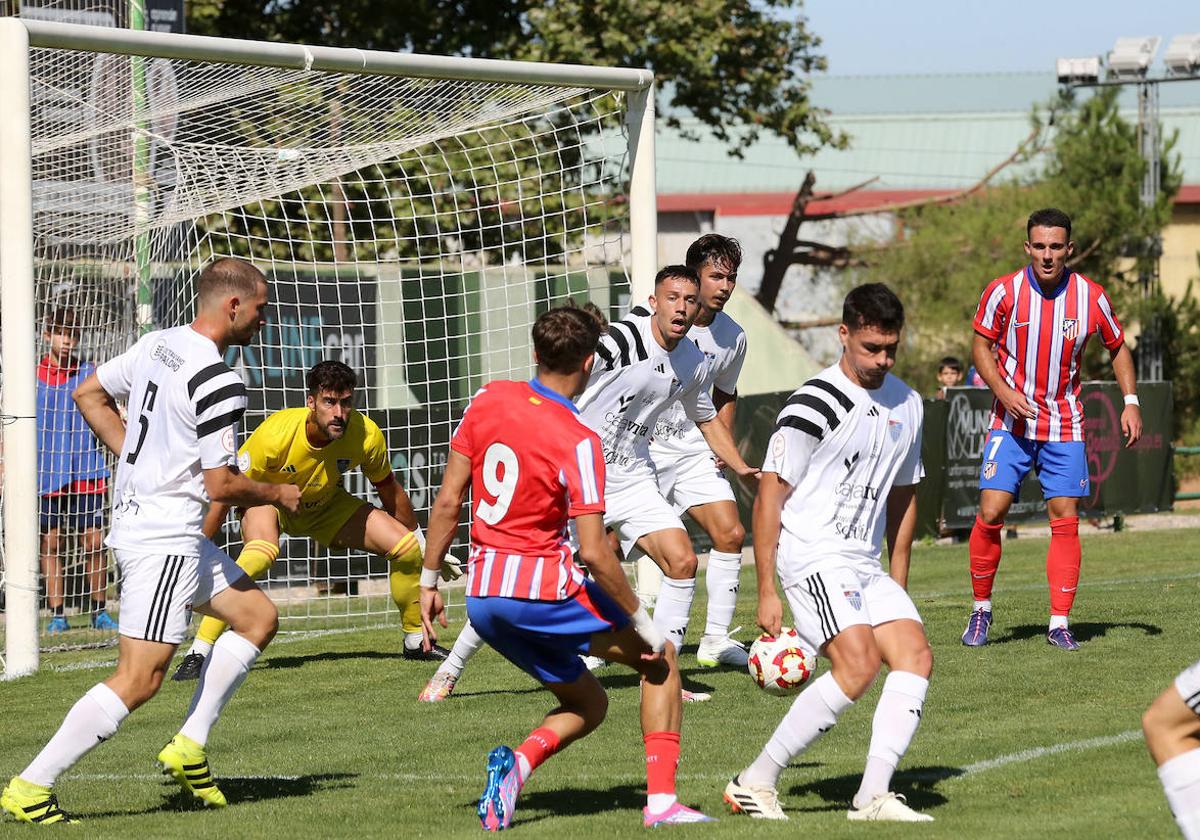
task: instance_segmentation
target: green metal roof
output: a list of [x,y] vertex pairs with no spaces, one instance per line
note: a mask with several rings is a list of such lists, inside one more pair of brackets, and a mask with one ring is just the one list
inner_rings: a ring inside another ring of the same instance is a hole
[[[813,79],[812,102],[830,111],[829,123],[851,136],[850,149],[822,151],[802,159],[779,138],[765,135],[745,149],[742,161],[728,156],[725,145],[708,136],[699,142],[685,141],[677,131],[661,128],[657,140],[659,193],[742,192],[777,192],[797,189],[810,167],[816,173],[818,190],[837,190],[879,175],[872,189],[956,188],[968,186],[1013,152],[1031,131],[1030,112],[1036,103],[1050,101],[1055,89],[1055,77],[1041,72],[937,76],[817,77]],[[1165,132],[1180,131],[1175,153],[1181,154],[1186,183],[1200,183],[1200,82],[1180,82],[1160,85],[1160,110]],[[1122,103],[1126,118],[1137,120],[1132,89]],[[698,121],[684,127],[704,133]]]

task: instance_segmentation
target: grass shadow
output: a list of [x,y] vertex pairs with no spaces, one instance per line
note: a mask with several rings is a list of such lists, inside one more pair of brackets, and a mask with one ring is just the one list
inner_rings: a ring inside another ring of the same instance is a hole
[[[338,652],[328,651],[315,654],[292,656],[274,656],[266,658],[258,664],[265,669],[282,669],[297,668],[316,662],[330,662],[356,659],[379,660],[404,660],[403,654],[398,651],[393,652],[372,650]],[[415,664],[426,665],[431,663],[414,660]]]
[[[359,775],[355,773],[330,773],[299,776],[269,776],[253,777],[223,776],[218,778],[218,784],[231,806],[282,798],[305,797],[328,790],[343,789],[353,787],[350,781]],[[164,779],[164,787],[169,786],[160,805],[136,811],[111,811],[80,814],[83,819],[88,820],[97,818],[138,816],[165,811],[172,812],[204,811],[208,808],[199,800],[184,792],[172,780]]]
[[[919,812],[938,807],[948,802],[947,798],[934,789],[941,781],[963,775],[962,768],[941,766],[925,766],[896,772],[890,789],[905,796],[909,805]],[[861,782],[861,773],[821,779],[791,787],[787,792],[788,797],[797,797],[815,794],[827,804],[795,807],[784,809],[802,812],[830,812],[847,810]]]
[[[1080,643],[1105,636],[1110,630],[1127,629],[1138,630],[1148,636],[1161,635],[1163,631],[1160,626],[1139,622],[1078,622],[1070,625],[1073,634]],[[999,644],[1045,637],[1047,633],[1046,624],[1027,624],[1009,628],[1006,634],[989,640],[988,645]]]
[[[606,814],[618,810],[631,811],[639,815],[646,801],[644,784],[625,784],[607,788],[596,789],[584,788],[560,788],[541,791],[535,790],[522,793],[513,821],[513,827],[530,824],[549,818]],[[469,804],[474,808],[477,802],[473,801]]]

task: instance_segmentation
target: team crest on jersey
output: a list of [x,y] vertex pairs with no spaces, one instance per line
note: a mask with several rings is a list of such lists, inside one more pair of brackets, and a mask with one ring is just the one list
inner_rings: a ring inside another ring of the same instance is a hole
[[861,610],[862,603],[860,590],[844,590],[843,594],[850,605],[856,610]]
[[888,430],[893,441],[898,441],[903,431],[904,425],[902,421],[890,419],[888,421]]
[[232,454],[236,453],[236,447],[234,433],[232,427],[224,429],[221,439],[222,444],[227,453]]
[[1064,319],[1062,325],[1062,333],[1063,339],[1069,341],[1078,338],[1079,328],[1078,319]]
[[239,454],[237,461],[238,468],[241,472],[245,472],[249,470],[251,463],[251,458],[250,453],[247,451]]
[[993,460],[985,461],[983,472],[983,476],[985,480],[990,480],[995,477],[997,470],[997,462]]
[[350,469],[351,459],[347,458],[339,458],[336,462],[336,468],[339,473],[345,473]]

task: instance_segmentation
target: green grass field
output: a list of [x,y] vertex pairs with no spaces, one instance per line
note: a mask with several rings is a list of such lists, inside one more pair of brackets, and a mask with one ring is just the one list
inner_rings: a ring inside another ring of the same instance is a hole
[[[783,777],[779,793],[792,822],[777,824],[730,816],[720,802],[724,782],[756,754],[786,710],[788,699],[767,696],[742,672],[700,670],[689,647],[682,656],[685,684],[714,694],[712,702],[685,707],[681,799],[721,818],[716,825],[673,828],[674,833],[703,836],[942,837],[1169,837],[1176,831],[1138,730],[1141,711],[1200,650],[1196,616],[1198,530],[1110,534],[1084,538],[1084,575],[1073,626],[1084,648],[1070,654],[1045,645],[1044,538],[1008,542],[997,591],[992,646],[970,651],[958,643],[969,605],[965,546],[924,547],[915,552],[910,588],[926,621],[936,660],[923,723],[894,783],[915,807],[936,817],[936,823],[917,826],[850,825],[844,812],[862,769],[878,686]],[[159,695],[59,782],[62,806],[86,820],[71,836],[178,837],[479,836],[474,810],[486,752],[498,742],[518,743],[550,706],[550,696],[489,649],[476,656],[450,702],[427,706],[414,700],[433,667],[401,660],[397,629],[282,638],[268,650],[227,710],[210,743],[210,757],[232,806],[221,812],[197,811],[161,782],[152,758],[181,722],[192,687],[168,682]],[[639,833],[644,781],[635,678],[616,666],[598,672],[611,694],[610,717],[599,731],[548,762],[525,788],[512,830],[522,837],[623,836]],[[47,656],[41,674],[0,686],[0,775],[16,774],[52,733],[76,698],[106,674],[113,650]],[[753,574],[747,567],[737,623],[753,625]],[[698,597],[692,634],[702,626],[704,599]]]

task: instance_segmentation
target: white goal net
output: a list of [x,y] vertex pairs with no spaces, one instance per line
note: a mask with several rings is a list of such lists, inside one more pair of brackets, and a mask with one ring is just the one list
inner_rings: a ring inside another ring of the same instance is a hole
[[[233,61],[177,57],[207,39],[159,36],[114,49],[31,48],[29,55],[33,287],[26,311],[15,311],[5,297],[4,328],[33,325],[35,365],[4,368],[7,453],[20,420],[6,392],[23,377],[36,377],[40,555],[41,593],[37,605],[40,648],[104,643],[114,632],[92,627],[93,611],[105,593],[114,619],[118,583],[88,531],[102,525],[108,504],[84,506],[85,491],[104,492],[104,462],[62,394],[65,378],[126,349],[145,330],[186,323],[194,316],[194,281],[203,265],[221,255],[251,258],[272,282],[269,323],[252,346],[231,349],[225,360],[242,375],[251,396],[243,438],[271,411],[305,404],[304,373],[323,358],[344,361],[359,374],[357,405],[384,429],[396,477],[407,490],[422,522],[436,492],[454,423],[474,390],[492,378],[527,378],[531,372],[530,326],[540,312],[565,300],[591,301],[611,317],[623,312],[629,295],[631,146],[627,112],[636,84],[598,84],[544,74],[521,80],[513,65],[299,48],[241,43]],[[323,548],[302,537],[286,538],[265,585],[279,605],[284,629],[398,622],[381,557]],[[6,632],[25,614],[13,609],[14,594],[28,590],[28,573],[16,582],[12,528],[30,528],[25,517],[5,511]],[[59,42],[85,28],[33,23],[31,40]],[[348,491],[373,500],[371,485],[356,471],[345,476]],[[19,239],[13,212],[0,212],[4,247]],[[48,636],[55,614],[56,599],[69,630]],[[234,557],[241,546],[234,521],[224,535]],[[331,72],[355,62],[379,65],[355,72]],[[78,343],[64,368],[63,336]],[[51,511],[47,494],[69,498]],[[412,61],[416,76],[395,68]],[[5,334],[5,361],[15,339]]]

